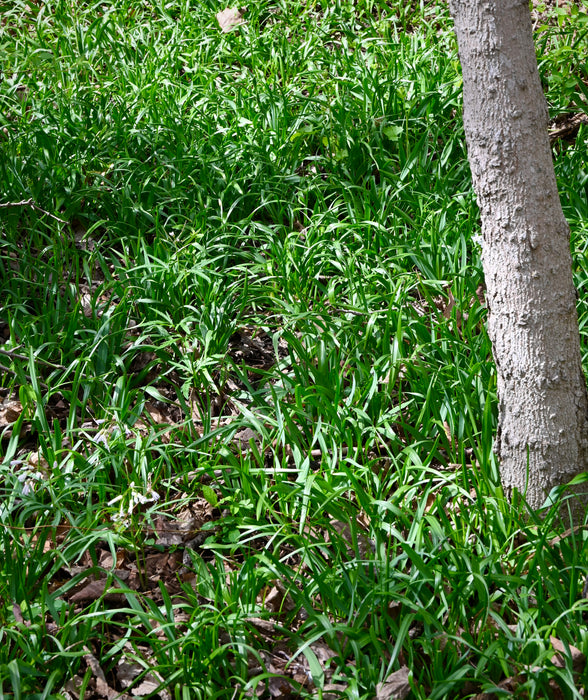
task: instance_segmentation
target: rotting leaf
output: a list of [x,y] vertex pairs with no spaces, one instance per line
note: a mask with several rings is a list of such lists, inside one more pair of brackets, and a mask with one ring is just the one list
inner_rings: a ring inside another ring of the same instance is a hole
[[[82,588],[70,596],[69,600],[74,603],[81,603],[92,602],[102,598],[109,602],[119,602],[125,598],[123,593],[117,593],[111,589],[119,587],[115,581],[110,584],[107,578],[101,578],[101,579],[89,582]],[[120,570],[115,570],[119,579],[126,580],[126,584],[133,589],[137,588],[137,582],[133,579],[136,577],[131,577],[128,571]]]
[[80,675],[76,675],[70,679],[66,682],[64,695],[67,700],[73,700],[71,699],[79,700],[80,696],[80,690],[84,684],[84,680]]
[[266,609],[274,613],[281,613],[294,610],[296,606],[290,594],[284,585],[280,582],[276,581],[274,586],[264,591],[263,599],[263,603]]
[[24,624],[25,625],[30,626],[30,621],[28,625],[26,620],[23,617],[21,608],[19,604],[13,604],[13,614],[16,622],[20,624]]
[[586,656],[576,647],[570,644],[566,646],[558,639],[552,636],[551,635],[550,641],[553,648],[556,653],[553,658],[553,662],[556,667],[563,668],[566,666],[565,661],[565,656],[569,655],[572,661],[572,667],[574,672],[578,673],[582,673],[586,665]]
[[409,681],[409,670],[407,666],[402,666],[400,669],[394,672],[383,682],[378,684],[376,690],[376,696],[375,700],[402,700],[407,697],[411,691]]
[[88,651],[88,653],[84,655],[84,659],[94,675],[96,691],[99,697],[109,700],[128,698],[129,696],[125,694],[122,695],[108,685],[105,675],[97,658],[93,654]]
[[322,689],[322,696],[323,700],[337,700],[344,696],[345,691],[347,690],[348,686],[340,683],[325,683]]
[[143,666],[137,663],[130,663],[124,659],[121,659],[118,664],[116,670],[116,674],[118,682],[121,686],[121,687],[126,689],[130,687],[135,680],[143,671]]
[[0,406],[0,428],[6,427],[16,422],[23,410],[21,402],[17,399],[13,399],[9,398],[4,400]]
[[159,697],[163,700],[170,700],[170,695],[165,689],[158,690],[161,685],[152,674],[147,674],[143,681],[137,686],[131,689],[131,694],[135,697],[152,697],[156,690]]
[[145,410],[153,422],[158,425],[164,424],[169,422],[165,415],[161,412],[157,406],[150,402],[145,402]]
[[226,8],[216,14],[216,18],[223,33],[228,33],[236,27],[245,23],[241,10],[237,8]]
[[[331,527],[335,530],[348,545],[347,550],[348,556],[353,556],[354,552],[354,534],[350,524],[332,518],[330,523]],[[367,537],[367,535],[362,531],[363,527],[359,520],[355,520],[359,527],[355,531],[355,535],[359,556],[363,559],[369,558],[372,554],[375,547],[375,543]]]

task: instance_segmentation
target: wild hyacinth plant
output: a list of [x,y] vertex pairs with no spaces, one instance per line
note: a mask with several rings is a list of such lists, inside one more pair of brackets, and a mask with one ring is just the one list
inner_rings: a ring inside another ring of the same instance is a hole
[[[231,30],[223,33],[215,15],[226,7],[214,0],[98,2],[14,0],[0,4],[0,460],[0,694],[7,698],[157,697],[170,699],[263,697],[454,698],[515,691],[519,697],[579,697],[586,678],[586,535],[582,529],[564,532],[548,507],[543,520],[503,498],[492,448],[497,403],[478,246],[478,224],[461,127],[461,85],[455,43],[445,4],[346,0],[252,0]],[[577,3],[566,12],[534,9],[542,75],[553,118],[584,108],[587,11]],[[570,141],[553,141],[564,209],[572,228],[582,333],[586,324],[586,139],[583,125]]]

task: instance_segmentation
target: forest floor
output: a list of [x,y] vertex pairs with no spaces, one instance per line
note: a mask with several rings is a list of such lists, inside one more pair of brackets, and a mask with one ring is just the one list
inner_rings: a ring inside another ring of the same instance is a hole
[[[461,124],[461,80],[455,40],[445,4],[366,0],[252,0],[245,11],[229,11],[215,0],[10,1],[0,5],[0,698],[33,699],[351,698],[581,698],[587,675],[587,533],[582,527],[567,532],[556,516],[564,491],[539,515],[528,511],[522,496],[512,505],[504,499],[492,446],[496,422],[495,374],[485,323],[484,287],[477,242],[479,227]],[[534,15],[538,58],[551,114],[554,157],[564,211],[570,221],[582,338],[587,341],[588,152],[585,119],[588,10],[578,2],[564,12],[547,4]]]

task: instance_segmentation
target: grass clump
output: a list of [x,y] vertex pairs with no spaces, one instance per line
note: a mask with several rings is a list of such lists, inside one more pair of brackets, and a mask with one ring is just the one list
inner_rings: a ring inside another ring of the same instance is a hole
[[[224,7],[216,2],[17,2],[2,7],[0,106],[0,365],[0,465],[2,557],[0,573],[0,691],[7,698],[157,697],[161,698],[390,697],[392,685],[415,698],[493,697],[511,691],[521,697],[580,697],[587,644],[585,617],[585,531],[562,532],[553,508],[542,520],[503,498],[491,445],[496,421],[495,377],[486,333],[482,272],[474,237],[478,228],[460,120],[461,86],[455,42],[444,6],[343,0],[331,3],[255,0],[233,30],[223,34],[214,16]],[[557,149],[556,161],[566,213],[572,225],[582,333],[585,326],[585,145],[581,132],[572,144]],[[582,98],[581,85],[554,78],[566,45],[585,50],[583,9],[565,25],[538,24],[542,73],[555,116]]]

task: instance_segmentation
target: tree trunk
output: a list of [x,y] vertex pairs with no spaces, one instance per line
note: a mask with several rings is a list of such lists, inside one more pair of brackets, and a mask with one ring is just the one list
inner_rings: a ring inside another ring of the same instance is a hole
[[[509,498],[516,488],[533,508],[540,507],[553,487],[564,484],[588,467],[588,402],[582,366],[568,227],[559,201],[548,135],[548,116],[537,68],[528,0],[449,0],[454,20],[463,75],[464,124],[470,165],[482,223],[482,259],[487,288],[488,328],[496,364],[499,407],[499,426],[496,444],[503,486]],[[576,500],[576,508],[586,501]]]

